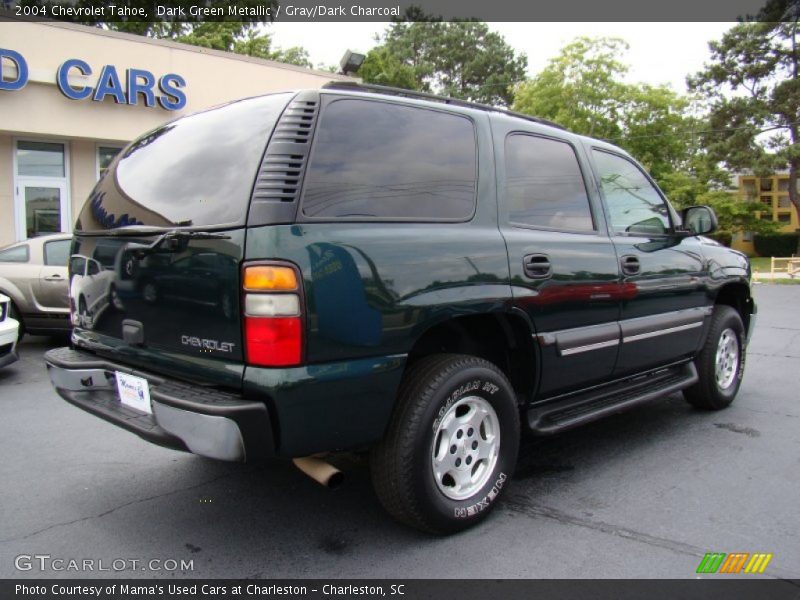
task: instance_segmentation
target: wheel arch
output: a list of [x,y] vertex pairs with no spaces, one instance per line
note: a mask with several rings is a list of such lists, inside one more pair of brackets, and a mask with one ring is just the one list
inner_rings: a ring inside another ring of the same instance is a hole
[[527,403],[532,399],[538,384],[539,363],[538,350],[533,338],[533,330],[528,318],[515,312],[493,312],[454,317],[432,324],[418,336],[408,355],[406,371],[421,358],[439,353],[469,354],[483,358],[496,365],[509,379],[521,404]]
[[720,288],[716,295],[714,304],[730,306],[737,311],[744,325],[745,331],[749,330],[751,316],[754,311],[754,303],[749,285],[742,282],[732,282],[726,284]]

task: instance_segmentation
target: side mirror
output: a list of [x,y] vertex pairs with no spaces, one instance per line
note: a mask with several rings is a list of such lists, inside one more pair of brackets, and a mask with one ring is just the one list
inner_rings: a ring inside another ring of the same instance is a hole
[[718,220],[712,208],[705,206],[694,206],[683,209],[681,213],[684,231],[692,235],[705,235],[714,232],[718,226]]

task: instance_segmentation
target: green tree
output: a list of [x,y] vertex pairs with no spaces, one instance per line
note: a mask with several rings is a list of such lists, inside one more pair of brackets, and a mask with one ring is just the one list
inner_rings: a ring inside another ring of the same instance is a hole
[[538,75],[518,86],[513,107],[517,111],[549,119],[577,133],[609,140],[621,146],[637,157],[660,183],[678,169],[685,168],[693,152],[687,132],[698,125],[686,116],[690,101],[667,87],[625,83],[624,79],[629,69],[622,59],[629,46],[622,40],[615,38],[592,38],[580,37],[565,46]]
[[366,82],[381,85],[397,87],[416,91],[418,85],[413,67],[403,62],[385,46],[380,46],[371,50],[366,56],[357,74]]
[[800,166],[800,49],[798,35],[798,13],[789,13],[790,0],[777,0],[769,3],[770,16],[777,17],[769,22],[746,22],[735,25],[717,41],[710,41],[711,59],[704,69],[688,79],[689,86],[706,100],[710,132],[704,134],[704,142],[710,156],[734,170],[752,169],[758,175],[789,168],[789,198],[800,214],[800,199],[798,195],[798,170]]
[[[507,106],[512,102],[514,84],[523,78],[527,67],[527,57],[523,54],[519,55],[507,44],[502,36],[489,30],[487,23],[473,20],[443,22],[440,17],[425,15],[418,7],[410,7],[403,19],[392,23],[378,40],[381,44],[370,53],[371,62],[366,71],[362,68],[359,73],[369,83],[390,83],[402,87],[443,94],[467,100]],[[408,78],[413,75],[413,84]]]
[[[270,34],[264,30],[259,17],[254,17],[250,20],[243,20],[239,18],[205,21],[189,14],[188,7],[198,2],[183,0],[164,0],[158,4],[171,9],[184,8],[185,12],[183,16],[175,16],[157,17],[153,12],[152,3],[147,0],[131,0],[125,5],[148,10],[149,20],[123,20],[111,22],[91,23],[100,27],[160,39],[167,39],[188,44],[287,63],[309,68],[313,66],[305,49],[301,47],[273,48]],[[277,0],[238,0],[237,7],[277,6]],[[205,0],[201,5],[226,10],[230,3],[226,0]],[[81,6],[95,4],[95,0],[77,0],[75,6]],[[42,0],[26,0],[34,3]]]
[[618,139],[622,133],[620,112],[624,104],[627,87],[622,81],[628,69],[620,57],[629,47],[623,40],[615,38],[594,38],[580,37],[563,47],[558,56],[550,60],[546,67],[534,77],[518,86],[512,108],[517,111],[549,119],[575,132],[590,136],[609,139]]

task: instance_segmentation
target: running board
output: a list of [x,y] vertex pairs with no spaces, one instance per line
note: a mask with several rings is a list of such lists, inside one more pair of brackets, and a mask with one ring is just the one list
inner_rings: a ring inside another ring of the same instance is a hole
[[694,362],[688,362],[624,380],[598,389],[549,401],[544,404],[530,408],[527,413],[529,428],[534,433],[544,435],[557,433],[658,398],[663,397],[691,386],[699,380]]

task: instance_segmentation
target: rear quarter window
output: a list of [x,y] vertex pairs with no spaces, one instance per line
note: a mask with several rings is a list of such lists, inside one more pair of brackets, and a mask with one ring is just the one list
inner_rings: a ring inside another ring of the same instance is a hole
[[302,215],[310,219],[456,221],[469,219],[474,212],[477,177],[477,150],[474,124],[470,119],[456,114],[387,102],[355,99],[337,99],[324,106],[318,126],[303,190]]
[[178,119],[147,133],[124,149],[111,164],[107,173],[100,181],[82,210],[76,226],[77,231],[105,230],[134,225],[164,227],[187,226],[236,226],[245,224],[253,185],[266,144],[274,126],[293,94],[276,94],[241,100]]
[[27,245],[24,244],[19,246],[14,247],[3,250],[0,250],[0,262],[25,263],[29,261],[29,249]]

